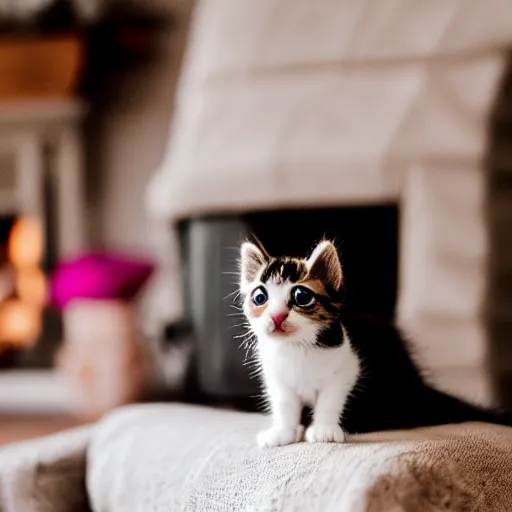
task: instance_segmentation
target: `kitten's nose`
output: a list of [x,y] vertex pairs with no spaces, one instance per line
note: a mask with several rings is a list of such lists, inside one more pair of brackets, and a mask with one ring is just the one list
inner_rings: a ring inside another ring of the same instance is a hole
[[283,323],[286,319],[288,315],[288,312],[281,312],[271,316],[272,319],[274,324],[275,328],[280,330]]

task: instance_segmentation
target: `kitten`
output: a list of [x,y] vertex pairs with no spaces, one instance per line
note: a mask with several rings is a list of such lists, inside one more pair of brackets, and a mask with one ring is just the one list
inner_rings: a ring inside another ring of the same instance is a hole
[[[244,296],[243,311],[257,340],[256,352],[272,414],[272,426],[258,434],[258,445],[265,447],[280,446],[305,440],[309,442],[345,442],[346,434],[470,421],[484,421],[510,425],[510,419],[502,414],[478,408],[433,389],[426,384],[411,357],[406,342],[396,328],[368,319],[352,317],[343,313],[341,298],[343,280],[342,269],[336,248],[330,241],[322,241],[307,260],[286,257],[272,258],[260,244],[244,243],[241,249],[241,291]],[[305,407],[310,407],[313,413],[312,420],[305,431],[300,418]]]

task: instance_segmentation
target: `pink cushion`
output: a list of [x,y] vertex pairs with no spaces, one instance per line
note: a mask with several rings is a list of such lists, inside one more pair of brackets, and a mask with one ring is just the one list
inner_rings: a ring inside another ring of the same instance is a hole
[[51,280],[51,299],[53,304],[60,308],[64,307],[67,303],[76,298],[101,299],[110,299],[131,300],[141,288],[150,276],[154,268],[152,263],[147,260],[133,258],[114,254],[100,253],[91,253],[75,259],[63,262],[56,268]]

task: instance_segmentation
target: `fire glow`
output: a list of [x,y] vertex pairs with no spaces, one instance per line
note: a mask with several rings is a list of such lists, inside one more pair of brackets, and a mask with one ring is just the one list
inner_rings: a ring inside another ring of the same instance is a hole
[[0,350],[7,347],[22,348],[32,345],[36,341],[42,327],[42,312],[46,302],[47,288],[46,278],[39,265],[42,259],[44,242],[42,226],[37,220],[27,217],[20,217],[15,222],[10,232],[7,247],[8,261],[0,276],[3,301],[0,304]]

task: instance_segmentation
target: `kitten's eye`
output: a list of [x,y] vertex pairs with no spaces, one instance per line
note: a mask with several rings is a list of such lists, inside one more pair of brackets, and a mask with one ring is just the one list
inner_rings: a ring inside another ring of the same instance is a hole
[[298,307],[307,307],[312,305],[316,301],[315,296],[312,291],[305,287],[300,286],[295,288],[293,292],[293,299],[295,303]]
[[252,296],[252,300],[255,305],[260,306],[264,305],[267,302],[268,298],[266,290],[262,287],[258,287],[253,293]]

